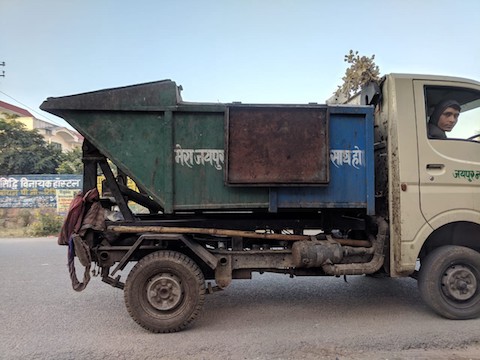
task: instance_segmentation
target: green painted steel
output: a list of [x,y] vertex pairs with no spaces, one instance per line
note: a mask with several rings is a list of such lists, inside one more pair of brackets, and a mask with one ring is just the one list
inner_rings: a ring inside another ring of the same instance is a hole
[[172,196],[173,192],[172,179],[172,121],[171,112],[144,113],[140,115],[132,112],[106,113],[101,112],[93,114],[75,113],[68,118],[71,125],[78,130],[102,153],[111,160],[151,196],[167,211],[172,209]]
[[42,104],[41,108],[63,118],[95,146],[103,154],[130,177],[168,213],[180,210],[268,208],[268,189],[229,188],[224,185],[224,172],[225,166],[224,140],[225,104],[207,104],[187,103],[181,102],[176,84],[170,81],[157,82],[57,98],[50,98]]
[[225,138],[224,111],[213,113],[201,113],[194,111],[192,112],[174,112],[174,176],[175,182],[174,205],[175,209],[189,210],[200,209],[223,209],[268,207],[268,189],[236,188],[224,186],[225,156]]

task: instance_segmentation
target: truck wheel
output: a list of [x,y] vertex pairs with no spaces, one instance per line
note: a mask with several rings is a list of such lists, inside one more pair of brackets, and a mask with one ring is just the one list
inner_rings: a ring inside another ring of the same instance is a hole
[[424,301],[428,305],[437,313],[449,319],[469,319],[478,317],[480,314],[480,253],[472,249],[460,246],[443,246],[436,249],[429,254],[421,265],[418,279],[418,283],[420,294]]
[[144,257],[133,267],[126,280],[124,291],[124,296],[127,309],[132,318],[139,324],[147,330],[158,333],[176,332],[183,329],[195,319],[202,309],[205,297],[205,282],[203,274],[197,265],[189,258],[183,254],[171,251],[158,251]]

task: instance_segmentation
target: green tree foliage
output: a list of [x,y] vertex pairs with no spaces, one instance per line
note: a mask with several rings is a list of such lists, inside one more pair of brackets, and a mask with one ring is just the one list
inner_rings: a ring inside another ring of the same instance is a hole
[[2,113],[2,118],[6,120],[14,120],[18,118],[19,116],[14,114],[10,114],[5,112]]
[[32,223],[29,227],[28,231],[29,235],[34,236],[41,236],[56,235],[60,232],[63,221],[63,217],[50,212],[46,212],[45,210],[39,210],[36,215],[36,221]]
[[62,154],[62,160],[56,170],[58,174],[83,174],[82,152],[81,148],[76,148],[72,150]]
[[45,142],[44,138],[35,130],[29,130],[21,123],[5,116],[5,119],[0,119],[0,174],[5,175],[30,174],[55,174],[61,159],[61,150]]
[[344,56],[344,61],[351,65],[346,70],[345,75],[342,79],[344,84],[340,85],[335,93],[336,97],[342,94],[348,98],[352,97],[356,93],[361,90],[361,87],[371,82],[379,82],[380,78],[380,72],[379,67],[374,63],[375,55],[368,57],[358,55],[358,51],[350,50],[348,54]]

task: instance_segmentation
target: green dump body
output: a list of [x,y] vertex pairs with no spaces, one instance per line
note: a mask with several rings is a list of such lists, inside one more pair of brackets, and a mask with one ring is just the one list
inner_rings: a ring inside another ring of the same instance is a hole
[[223,211],[256,210],[275,212],[284,209],[361,208],[373,214],[373,110],[369,107],[331,107],[324,105],[260,105],[183,102],[176,82],[165,80],[156,82],[47,99],[40,108],[64,119],[126,174],[162,208],[164,212],[219,210]]

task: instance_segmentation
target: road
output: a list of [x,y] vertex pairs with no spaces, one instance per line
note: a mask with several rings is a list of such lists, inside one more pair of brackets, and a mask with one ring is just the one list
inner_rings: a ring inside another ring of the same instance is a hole
[[102,283],[99,278],[93,278],[85,291],[77,293],[72,290],[66,264],[66,248],[58,246],[54,237],[33,239],[0,239],[0,359],[236,359],[480,359],[480,319],[465,321],[449,321],[436,316],[422,303],[414,279],[378,279],[365,277],[331,278],[302,278],[290,279],[285,275],[256,274],[253,280],[238,280],[224,291],[208,295],[202,316],[187,330],[173,334],[152,334],[139,327],[129,316],[125,308],[122,291]]

